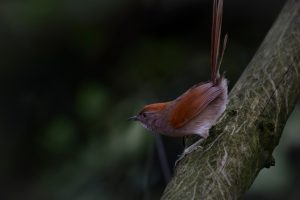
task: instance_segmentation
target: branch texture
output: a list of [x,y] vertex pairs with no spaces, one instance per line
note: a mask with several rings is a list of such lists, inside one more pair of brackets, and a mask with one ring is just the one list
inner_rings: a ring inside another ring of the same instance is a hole
[[285,124],[296,103],[300,89],[300,0],[288,0],[275,23],[269,32],[255,55],[232,90],[229,96],[229,103],[225,112],[214,127],[210,131],[210,137],[202,144],[202,148],[188,155],[177,165],[174,176],[166,188],[162,197],[163,200],[204,199],[228,200],[241,198],[254,181],[260,170],[273,164],[272,152],[279,142]]

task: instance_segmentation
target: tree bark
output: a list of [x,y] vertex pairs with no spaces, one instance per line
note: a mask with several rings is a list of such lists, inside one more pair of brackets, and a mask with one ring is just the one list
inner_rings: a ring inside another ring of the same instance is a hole
[[230,93],[227,109],[217,123],[210,131],[210,137],[202,144],[200,148],[185,157],[177,166],[173,177],[167,186],[162,197],[163,200],[204,199],[240,199],[251,185],[262,168],[269,167],[275,163],[271,153],[278,144],[285,124],[296,103],[300,89],[300,0],[288,0],[275,23],[269,32],[255,55]]

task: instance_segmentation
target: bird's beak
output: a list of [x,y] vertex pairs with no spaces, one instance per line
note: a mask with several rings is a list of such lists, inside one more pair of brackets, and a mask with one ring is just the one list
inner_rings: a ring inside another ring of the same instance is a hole
[[137,120],[137,116],[133,116],[129,118],[128,117],[128,121],[136,121]]

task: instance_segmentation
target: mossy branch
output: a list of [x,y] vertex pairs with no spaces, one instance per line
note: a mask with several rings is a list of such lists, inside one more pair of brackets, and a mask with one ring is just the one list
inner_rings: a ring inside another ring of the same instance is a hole
[[210,131],[210,137],[202,144],[202,148],[190,154],[181,161],[177,166],[173,177],[167,186],[162,197],[163,200],[202,199],[240,199],[251,185],[261,169],[275,164],[271,154],[278,144],[285,124],[296,103],[300,90],[300,0],[288,0],[275,23],[269,32],[255,55],[232,90],[229,96],[229,103],[225,112],[216,125]]

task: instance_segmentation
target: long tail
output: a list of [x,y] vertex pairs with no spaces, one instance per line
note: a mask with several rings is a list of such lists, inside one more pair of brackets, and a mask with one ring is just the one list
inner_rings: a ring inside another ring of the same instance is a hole
[[219,55],[220,53],[220,49],[221,31],[222,25],[223,5],[223,0],[214,0],[213,5],[213,14],[212,23],[211,44],[211,79],[214,84],[217,84],[217,81],[220,76],[219,71],[223,56],[226,46],[228,36],[226,35],[224,39],[223,44],[221,55]]

